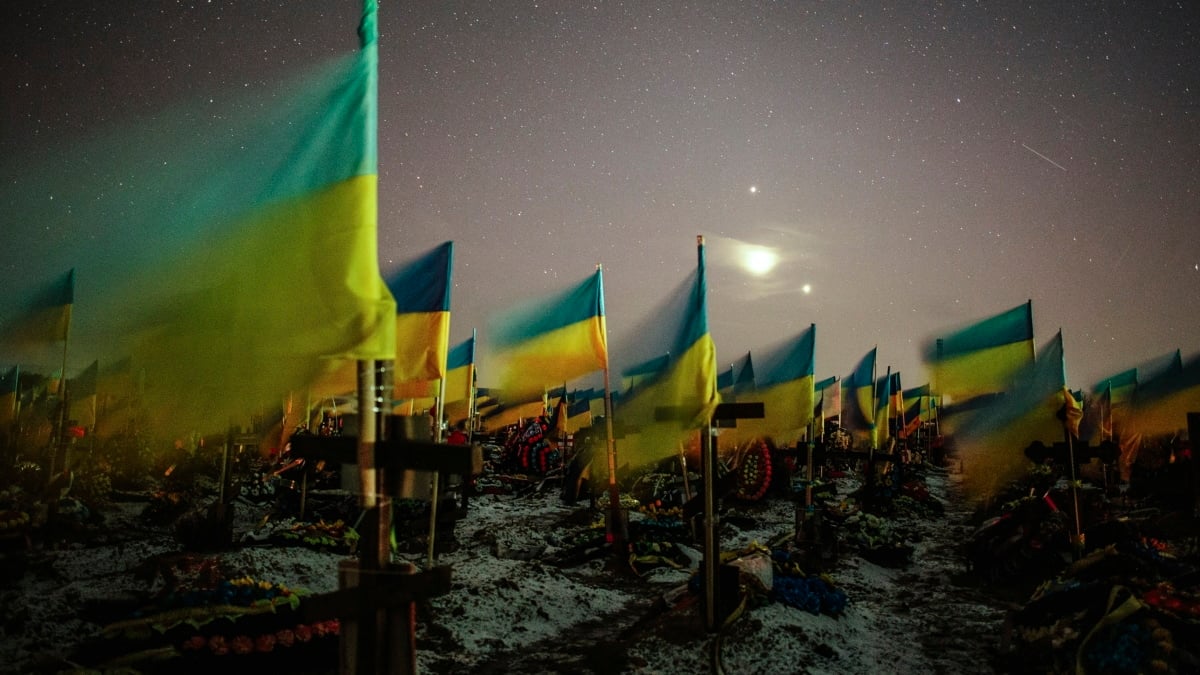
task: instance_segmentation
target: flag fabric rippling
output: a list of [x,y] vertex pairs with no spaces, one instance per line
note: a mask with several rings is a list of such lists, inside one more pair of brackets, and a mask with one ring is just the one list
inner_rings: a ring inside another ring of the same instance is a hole
[[[389,359],[395,356],[395,304],[380,274],[377,252],[377,56],[375,2],[366,1],[360,27],[360,49],[307,71],[277,87],[206,97],[206,105],[165,110],[115,138],[76,145],[79,158],[104,159],[104,167],[61,178],[68,203],[88,206],[74,217],[107,234],[79,265],[87,267],[88,304],[76,303],[71,334],[87,329],[94,339],[88,342],[102,360],[127,356],[145,373],[146,421],[161,430],[222,431],[315,379],[337,359]],[[33,192],[30,188],[61,167],[32,169],[12,185],[12,193]],[[19,216],[32,207],[30,201],[4,192]],[[120,199],[99,199],[119,181],[125,181]]]
[[576,285],[552,296],[526,302],[500,316],[489,326],[487,345],[493,348],[501,390],[516,399],[608,367],[602,269],[597,269],[595,273]]

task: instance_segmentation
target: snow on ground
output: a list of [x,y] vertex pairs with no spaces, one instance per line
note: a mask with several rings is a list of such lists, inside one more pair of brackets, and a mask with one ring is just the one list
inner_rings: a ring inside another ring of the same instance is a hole
[[[814,615],[779,603],[748,607],[724,632],[704,632],[697,596],[684,589],[701,556],[690,550],[691,569],[657,568],[640,578],[613,571],[609,555],[565,568],[547,562],[564,547],[566,533],[594,516],[585,505],[566,506],[554,489],[530,496],[484,495],[472,498],[467,516],[455,525],[453,546],[438,556],[437,564],[452,566],[452,590],[418,609],[418,671],[433,673],[666,673],[707,672],[721,666],[728,674],[930,672],[990,673],[989,657],[997,651],[1005,608],[981,592],[955,582],[963,567],[954,547],[963,534],[965,510],[956,491],[958,477],[931,470],[926,481],[931,492],[948,504],[946,516],[916,522],[914,564],[901,568],[882,567],[844,550],[829,571],[850,598],[843,616]],[[82,610],[96,601],[148,596],[164,584],[159,562],[179,549],[167,530],[146,527],[138,517],[138,504],[116,504],[105,514],[107,534],[88,545],[26,552],[24,575],[11,572],[0,586],[0,673],[54,672],[65,668],[74,647],[101,630]],[[212,556],[222,569],[318,593],[336,590],[340,555],[305,548],[253,545]],[[727,518],[721,529],[721,549],[731,552],[786,536],[794,526],[794,502],[781,499],[753,505],[741,518]],[[261,514],[240,506],[235,529],[241,535],[257,525]],[[400,558],[424,566],[424,553],[399,554]],[[838,487],[843,495],[856,486],[850,481]],[[729,504],[726,517],[740,508]]]

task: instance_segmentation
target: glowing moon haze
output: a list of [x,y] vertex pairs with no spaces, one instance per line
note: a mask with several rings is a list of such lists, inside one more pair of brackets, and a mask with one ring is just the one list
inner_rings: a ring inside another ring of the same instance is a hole
[[760,247],[751,247],[744,251],[742,262],[745,269],[752,274],[759,276],[765,275],[772,271],[778,262],[778,257],[772,250]]

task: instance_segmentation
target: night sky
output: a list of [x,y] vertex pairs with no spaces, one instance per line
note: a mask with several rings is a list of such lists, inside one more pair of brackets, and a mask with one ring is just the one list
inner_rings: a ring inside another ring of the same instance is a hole
[[[564,289],[604,265],[609,327],[614,344],[696,266],[695,235],[707,236],[710,327],[723,365],[817,324],[816,376],[845,375],[876,344],[881,368],[900,369],[906,388],[925,383],[919,348],[926,339],[1033,299],[1035,338],[1040,345],[1062,328],[1069,385],[1078,388],[1177,348],[1188,355],[1200,349],[1200,8],[1190,2],[815,3],[811,2],[383,2],[380,8],[380,250],[384,272],[448,239],[456,242],[451,343],[479,328],[485,350],[487,317],[528,297]],[[6,182],[31,158],[68,161],[77,142],[175,103],[266,89],[272,81],[355,47],[360,4],[354,0],[178,3],[37,2],[5,3],[0,12],[0,162]],[[0,258],[0,285],[18,291],[48,273],[10,241]],[[760,277],[741,265],[742,254],[756,246],[775,250],[780,264]],[[5,232],[29,226],[0,216]],[[81,240],[105,235],[80,229]]]

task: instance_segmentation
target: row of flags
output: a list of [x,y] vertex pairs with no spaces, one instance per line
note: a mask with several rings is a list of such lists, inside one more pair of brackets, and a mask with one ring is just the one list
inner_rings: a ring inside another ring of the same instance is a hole
[[[768,417],[739,423],[736,435],[778,437],[789,443],[833,415],[875,448],[935,417],[954,431],[976,436],[1054,434],[1046,419],[1076,420],[1081,401],[1067,389],[1061,332],[1039,350],[1034,343],[1031,301],[939,337],[925,347],[930,383],[906,392],[897,373],[879,366],[875,347],[843,378],[815,379],[815,325],[721,371],[708,324],[704,242],[697,240],[697,265],[627,343],[615,343],[612,352],[630,358],[613,383],[601,268],[562,292],[513,308],[488,327],[499,392],[482,394],[476,386],[477,338],[449,345],[454,243],[447,242],[384,276],[378,263],[377,55],[376,3],[365,0],[358,49],[284,85],[261,105],[230,109],[221,119],[221,134],[178,134],[197,117],[190,110],[144,129],[128,160],[113,156],[112,173],[151,176],[144,191],[112,211],[82,193],[76,202],[99,204],[87,215],[130,247],[115,265],[116,249],[93,252],[106,267],[79,276],[96,282],[89,316],[102,326],[104,355],[53,394],[71,402],[70,416],[97,426],[121,401],[142,400],[141,424],[156,430],[227,428],[231,421],[300,390],[329,397],[354,390],[354,363],[365,360],[392,364],[392,405],[436,400],[438,418],[456,421],[490,409],[489,420],[550,405],[548,391],[562,385],[559,403],[571,420],[600,409],[620,423],[623,451],[634,463],[673,454],[686,433],[709,421],[720,400],[763,400]],[[1197,365],[1180,363],[1167,380],[1115,376],[1104,383],[1108,427],[1151,432],[1174,418],[1167,411],[1190,405]],[[74,317],[76,268],[32,295],[30,304],[0,327],[0,342],[15,353],[61,343],[64,373]],[[3,380],[0,415],[14,415],[20,400],[19,369]],[[601,393],[567,392],[565,384],[597,371],[606,377]],[[126,391],[103,381],[109,365],[122,364]]]
[[[1022,447],[1032,440],[1060,441],[1064,427],[1077,439],[1084,416],[1084,395],[1067,389],[1061,331],[1034,354],[1030,302],[938,338],[929,361],[932,383],[905,390],[898,371],[877,375],[877,348],[870,349],[848,375],[815,381],[815,325],[756,354],[748,353],[722,373],[716,373],[715,352],[707,328],[703,245],[696,274],[680,288],[673,342],[660,344],[661,355],[622,371],[622,385],[610,391],[621,423],[634,430],[625,444],[649,460],[678,443],[679,430],[697,427],[721,400],[763,401],[769,413],[764,419],[743,421],[728,435],[736,441],[764,437],[794,441],[834,417],[872,447],[883,448],[891,437],[908,437],[920,424],[934,419],[964,438],[984,439],[989,446]],[[477,336],[447,349],[453,244],[446,242],[388,280],[396,301],[396,352],[417,355],[395,360],[396,391],[435,392],[432,383],[446,382],[437,392],[446,405],[445,416],[451,424],[480,413],[494,427],[548,412],[556,398],[566,414],[561,428],[576,431],[602,412],[603,392],[567,388],[566,383],[609,366],[601,269],[564,291],[518,307],[493,325],[503,388],[478,391],[476,370]],[[1185,368],[1178,350],[1153,367],[1123,371],[1095,385],[1088,404],[1092,425],[1084,428],[1085,441],[1111,438],[1117,428],[1126,441],[1159,429],[1159,420],[1177,427],[1184,408],[1195,408],[1194,385],[1200,383],[1195,365]],[[94,362],[70,382],[72,419],[92,428],[114,397],[129,401],[128,385],[120,395],[98,396],[99,362]],[[7,420],[19,402],[19,368],[13,367],[0,381],[0,416]],[[129,358],[118,369],[132,382]],[[673,407],[683,412],[664,419],[662,409]],[[660,324],[667,314],[654,313]],[[564,383],[551,391],[550,382]]]

